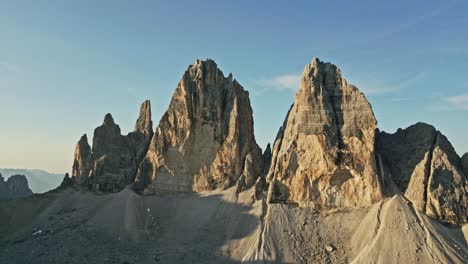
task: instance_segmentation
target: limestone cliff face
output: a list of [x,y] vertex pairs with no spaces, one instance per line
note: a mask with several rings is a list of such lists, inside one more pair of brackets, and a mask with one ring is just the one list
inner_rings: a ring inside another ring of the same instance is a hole
[[128,137],[135,158],[136,166],[142,161],[149,147],[149,145],[154,134],[153,129],[153,125],[151,117],[151,105],[149,100],[144,101],[140,108],[140,114],[138,119],[136,122],[134,132],[129,133],[127,137]]
[[87,135],[85,133],[81,138],[77,144],[75,149],[74,160],[72,171],[72,175],[75,179],[75,183],[81,184],[85,183],[90,174],[92,163],[92,152],[91,148],[88,143]]
[[169,108],[163,116],[156,130],[145,158],[139,168],[135,186],[137,190],[150,193],[156,190],[193,191],[213,190],[219,188],[227,188],[234,185],[242,176],[250,185],[251,179],[260,176],[262,167],[261,151],[254,139],[252,111],[248,94],[236,80],[230,75],[226,78],[218,68],[215,62],[211,60],[202,61],[198,59],[184,74],[173,95]]
[[93,144],[92,149],[89,145],[85,134],[76,145],[72,176],[74,184],[82,184],[86,183],[91,184],[103,191],[116,191],[133,182],[139,165],[143,159],[148,149],[153,133],[151,114],[151,106],[149,101],[146,101],[141,104],[139,117],[136,122],[134,131],[125,136],[121,134],[121,129],[114,121],[110,113],[105,116],[103,124],[95,129],[93,139]]
[[130,144],[127,138],[121,134],[121,130],[119,126],[115,124],[111,114],[107,114],[102,125],[96,128],[94,132],[92,151],[93,155],[93,166],[91,171],[91,175],[93,178],[93,183],[103,186],[112,185],[112,189],[117,188],[121,188],[126,185],[131,183],[135,174],[136,168],[136,164]]
[[270,184],[269,198],[272,202],[279,201],[296,202],[303,206],[324,207],[342,207],[365,206],[374,203],[382,198],[375,157],[374,146],[376,125],[376,121],[369,103],[361,92],[354,86],[347,83],[341,76],[341,72],[335,65],[322,62],[315,58],[310,64],[306,66],[301,81],[301,85],[294,102],[278,135],[274,145],[272,162],[267,179]]
[[468,222],[468,183],[459,157],[446,137],[432,126],[423,123],[419,123],[404,129],[400,129],[394,134],[381,133],[378,142],[378,151],[382,159],[386,178],[391,179],[398,189],[414,204],[415,208],[435,218],[452,222]]

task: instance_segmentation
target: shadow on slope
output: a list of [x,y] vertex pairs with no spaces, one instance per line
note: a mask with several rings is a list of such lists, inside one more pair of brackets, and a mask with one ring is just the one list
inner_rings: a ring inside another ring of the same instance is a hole
[[254,201],[246,194],[238,196],[231,190],[221,192],[200,194],[190,193],[169,194],[158,196],[140,196],[127,189],[115,194],[99,195],[75,188],[70,188],[0,204],[0,263],[227,263],[239,263],[249,249],[257,240],[262,212],[262,201]]

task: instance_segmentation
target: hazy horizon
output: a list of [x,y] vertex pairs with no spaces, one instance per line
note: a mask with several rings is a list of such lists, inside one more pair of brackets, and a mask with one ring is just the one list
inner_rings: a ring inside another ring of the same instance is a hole
[[267,143],[272,143],[299,86],[299,77],[304,67],[314,57],[334,63],[341,69],[343,77],[363,91],[372,105],[380,129],[390,133],[418,122],[429,123],[445,134],[460,155],[468,151],[466,115],[468,111],[468,39],[467,3],[460,1],[414,3],[405,1],[382,3],[367,1],[344,3],[337,10],[332,3],[304,1],[275,3],[265,1],[225,3],[211,1],[166,3],[143,1],[136,4],[123,1],[51,1],[44,3],[33,1],[0,2],[0,89],[2,96],[0,107],[0,122],[2,129],[0,140],[0,168],[40,169],[54,173],[71,172],[75,144],[85,132],[91,144],[94,127],[101,125],[106,113],[111,113],[124,134],[132,131],[139,112],[140,103],[147,99],[151,100],[154,128],[158,124],[184,71],[197,59],[213,58],[227,77],[230,72],[249,93],[254,115],[255,137],[263,150]]

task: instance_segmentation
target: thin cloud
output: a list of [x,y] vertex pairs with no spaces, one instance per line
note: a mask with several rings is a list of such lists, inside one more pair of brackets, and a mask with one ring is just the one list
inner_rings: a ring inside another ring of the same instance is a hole
[[464,94],[461,94],[444,98],[444,101],[449,104],[449,107],[454,110],[468,110],[468,93]]
[[267,89],[286,90],[294,92],[298,90],[300,83],[301,74],[285,74],[287,75],[282,75],[276,76],[270,79],[265,79],[260,82],[261,86]]
[[410,77],[395,83],[387,85],[378,84],[373,86],[374,81],[372,80],[363,82],[359,82],[359,85],[357,85],[363,93],[372,95],[385,94],[397,92],[403,90],[409,89],[415,86],[415,85],[426,77],[426,72],[423,71],[413,75]]
[[410,98],[402,97],[399,97],[395,98],[391,98],[390,101],[393,102],[403,102],[413,100]]
[[[425,71],[422,71],[407,78],[391,84],[386,85],[384,84],[378,84],[378,81],[371,79],[367,81],[360,81],[356,82],[356,86],[364,93],[367,95],[378,95],[383,94],[394,93],[402,90],[409,89],[413,87],[419,82],[424,79],[427,75]],[[269,79],[264,79],[260,81],[260,86],[263,88],[258,92],[261,93],[271,89],[295,92],[299,89],[300,84],[301,74],[286,74],[273,77]],[[398,98],[394,101],[401,101],[410,100],[410,98]]]

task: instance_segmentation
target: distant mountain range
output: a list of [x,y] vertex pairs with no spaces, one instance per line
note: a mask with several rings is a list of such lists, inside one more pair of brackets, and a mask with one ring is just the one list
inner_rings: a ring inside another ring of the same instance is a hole
[[0,174],[2,174],[6,181],[10,176],[19,174],[20,175],[25,175],[28,181],[30,189],[35,193],[43,193],[49,191],[58,187],[63,179],[64,175],[60,174],[56,174],[50,173],[42,170],[32,169],[34,170],[24,169],[0,168]]

